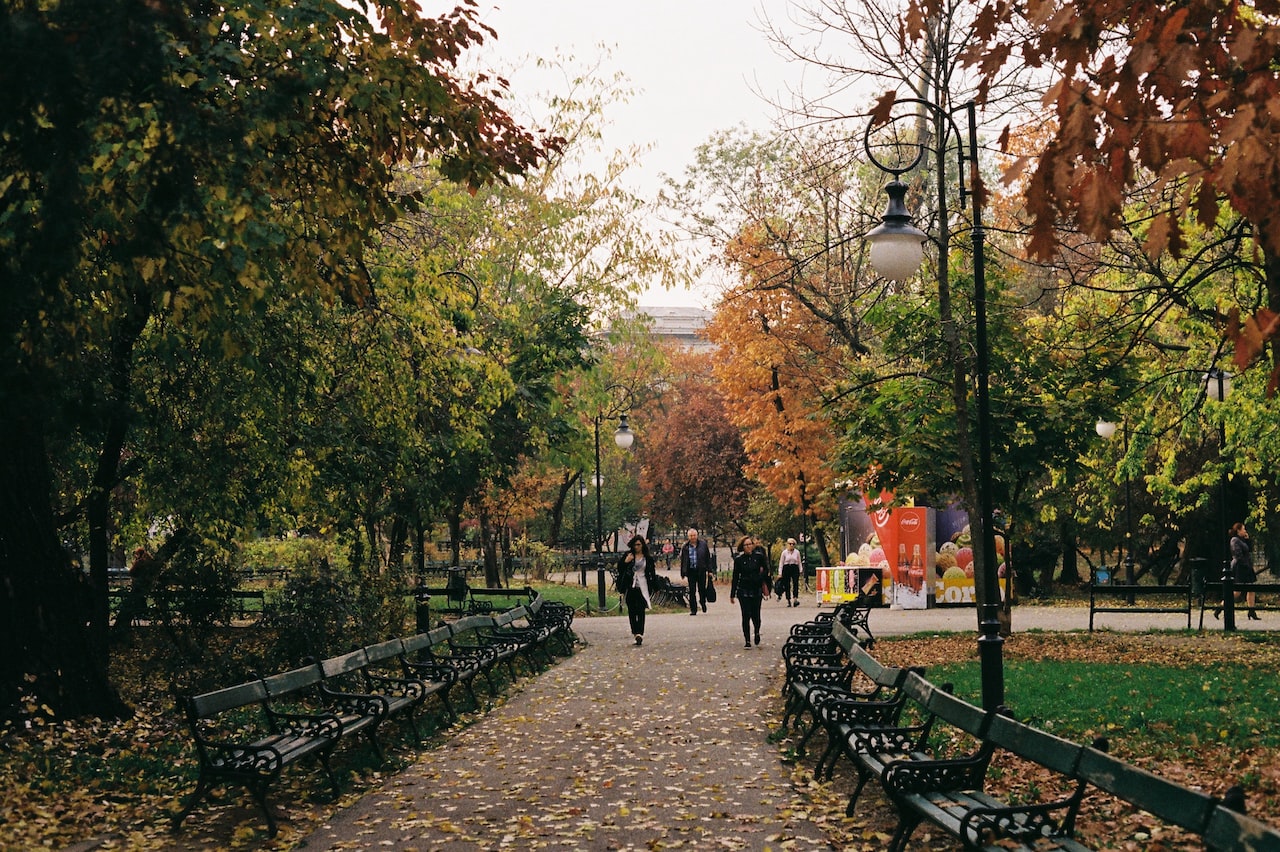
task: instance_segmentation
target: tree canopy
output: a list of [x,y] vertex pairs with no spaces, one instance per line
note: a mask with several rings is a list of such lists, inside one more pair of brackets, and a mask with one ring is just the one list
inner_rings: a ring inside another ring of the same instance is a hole
[[[226,5],[69,1],[7,4],[0,26],[0,47],[8,60],[0,71],[0,163],[0,260],[6,309],[0,319],[0,400],[11,413],[0,426],[0,563],[6,588],[0,707],[11,713],[27,688],[59,715],[120,710],[105,677],[106,594],[87,598],[59,535],[69,516],[87,518],[95,588],[105,589],[109,494],[132,468],[123,461],[143,390],[208,456],[243,458],[232,433],[185,414],[218,368],[209,362],[193,372],[189,354],[238,362],[242,371],[266,380],[272,359],[289,351],[291,302],[361,306],[378,304],[365,250],[374,231],[419,201],[397,191],[395,165],[429,157],[446,177],[474,188],[527,170],[560,144],[519,127],[501,106],[502,80],[463,80],[453,70],[461,54],[487,34],[470,3],[434,19],[400,3],[347,4],[317,0],[284,5],[250,0]],[[61,493],[83,495],[79,503],[55,506],[55,479],[69,471],[58,451],[80,446],[84,480]],[[308,397],[278,397],[277,417]],[[140,387],[140,358],[153,364]],[[82,628],[91,610],[95,640]]]

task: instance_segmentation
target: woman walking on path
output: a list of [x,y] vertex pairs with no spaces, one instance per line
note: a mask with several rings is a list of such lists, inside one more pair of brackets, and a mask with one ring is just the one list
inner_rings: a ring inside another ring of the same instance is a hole
[[762,597],[772,592],[770,568],[763,550],[757,548],[752,536],[745,536],[739,541],[738,552],[734,558],[730,595],[730,602],[738,601],[741,612],[745,648],[751,648],[751,628],[754,627],[754,645],[760,645],[761,611]]
[[642,645],[643,640],[646,612],[651,605],[650,587],[656,580],[656,570],[644,537],[637,535],[630,540],[627,553],[620,560],[617,567],[618,575],[618,590],[624,594],[631,629],[636,646]]
[[789,538],[779,560],[779,569],[781,592],[785,594],[788,606],[800,606],[799,585],[801,569],[801,554],[797,547],[797,541],[793,538]]
[[[1249,534],[1244,524],[1238,521],[1231,528],[1230,550],[1233,579],[1236,584],[1253,584],[1257,579],[1252,560],[1252,547]],[[1245,603],[1248,608],[1247,614],[1248,620],[1260,620],[1255,608],[1256,604],[1256,592],[1250,591],[1245,594]]]

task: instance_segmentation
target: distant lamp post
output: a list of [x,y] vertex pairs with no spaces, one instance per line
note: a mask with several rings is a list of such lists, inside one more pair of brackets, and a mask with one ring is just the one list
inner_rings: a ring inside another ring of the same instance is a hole
[[587,584],[586,563],[585,555],[588,551],[586,535],[584,504],[588,491],[588,487],[584,477],[580,472],[580,482],[577,490],[578,502],[578,526],[579,564],[581,576],[581,583],[584,588]]
[[622,401],[608,411],[600,410],[594,419],[595,482],[596,488],[596,545],[598,596],[598,603],[601,610],[606,608],[605,564],[603,550],[604,543],[601,477],[601,460],[600,429],[603,419],[619,416],[619,424],[614,433],[615,444],[622,450],[630,449],[634,442],[635,434],[629,426],[627,413],[631,406],[631,395],[628,389],[620,385],[612,385],[606,388],[606,393],[621,391],[624,395]]
[[[1222,545],[1223,554],[1221,580],[1222,590],[1222,618],[1224,631],[1236,631],[1234,587],[1234,576],[1231,566],[1229,522],[1226,504],[1227,496],[1227,473],[1223,459],[1225,452],[1225,419],[1220,417],[1218,427],[1218,451],[1221,468],[1219,482],[1220,526],[1218,532]],[[1214,366],[1203,375],[1202,384],[1206,399],[1221,403],[1225,402],[1232,390],[1231,375]]]
[[[1135,582],[1135,564],[1133,548],[1133,530],[1132,507],[1131,478],[1126,467],[1125,482],[1125,506],[1126,522],[1124,572],[1125,584],[1132,586]],[[1099,419],[1095,426],[1096,433],[1105,440],[1113,440],[1118,428],[1117,423]],[[1123,440],[1122,455],[1127,456],[1129,448],[1129,430],[1127,420],[1122,430]],[[1128,601],[1131,605],[1134,601],[1131,596]]]
[[[1000,634],[1000,600],[995,548],[990,427],[989,366],[986,314],[985,237],[982,222],[983,205],[977,151],[976,105],[972,100],[959,108],[967,117],[967,134],[956,124],[955,113],[924,99],[908,98],[896,102],[905,105],[917,105],[948,124],[956,134],[960,168],[958,172],[961,205],[971,201],[973,253],[976,410],[978,449],[977,491],[983,550],[980,580],[983,600],[979,610],[979,648],[983,708],[991,710],[1004,703],[1003,640]],[[872,131],[885,123],[870,123],[865,131],[864,148],[871,162],[893,177],[885,188],[889,201],[880,225],[866,236],[870,244],[870,262],[879,274],[901,281],[915,274],[923,258],[924,233],[913,226],[905,202],[907,187],[899,178],[918,164],[926,152],[925,144],[915,141],[916,155],[908,161],[889,166],[875,157],[871,144]],[[946,214],[945,183],[939,180],[939,208]]]

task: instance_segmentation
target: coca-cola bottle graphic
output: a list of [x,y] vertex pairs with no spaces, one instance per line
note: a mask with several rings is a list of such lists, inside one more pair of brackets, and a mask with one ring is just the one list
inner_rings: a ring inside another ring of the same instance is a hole
[[895,590],[894,599],[899,601],[898,589],[905,589],[909,588],[907,584],[910,567],[907,557],[906,547],[905,543],[898,544],[898,556],[894,579]]
[[919,594],[924,586],[925,576],[925,571],[919,545],[913,545],[913,551],[907,574],[907,582],[909,587],[913,593]]

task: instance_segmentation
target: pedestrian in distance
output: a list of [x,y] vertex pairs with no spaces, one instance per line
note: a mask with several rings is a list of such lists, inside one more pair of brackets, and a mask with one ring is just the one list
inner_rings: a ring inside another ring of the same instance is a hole
[[793,538],[789,538],[779,560],[780,595],[784,595],[788,606],[800,606],[799,587],[800,577],[802,566],[801,552],[797,549],[797,541]]
[[619,561],[617,568],[617,589],[624,597],[631,630],[636,646],[642,645],[646,618],[646,611],[651,605],[650,589],[656,581],[656,568],[650,555],[647,543],[643,537],[636,535],[629,542],[628,551]]
[[709,547],[704,540],[700,539],[698,529],[690,528],[687,532],[687,540],[680,548],[680,576],[688,581],[691,615],[697,615],[700,604],[701,611],[705,613],[707,601],[706,597],[707,575],[713,570],[712,559]]
[[[1232,573],[1233,582],[1237,584],[1251,584],[1256,582],[1256,573],[1253,568],[1252,559],[1252,546],[1249,534],[1244,524],[1237,521],[1229,530],[1230,537],[1229,550],[1231,559],[1229,568]],[[1245,602],[1248,608],[1247,614],[1248,620],[1261,620],[1255,609],[1256,603],[1256,593],[1251,591],[1247,593],[1236,592],[1233,599],[1237,602]],[[1213,614],[1215,619],[1220,618],[1222,607],[1214,607]]]
[[757,547],[752,536],[745,536],[739,541],[738,550],[735,556],[730,591],[730,602],[737,600],[741,613],[744,648],[752,647],[752,628],[754,628],[754,645],[760,645],[761,607],[763,598],[772,593],[772,582],[770,566],[763,550]]
[[[1243,523],[1237,522],[1231,528],[1230,550],[1232,575],[1236,584],[1254,584],[1257,579],[1252,560],[1252,545],[1248,531]],[[1247,616],[1249,620],[1260,620],[1256,610],[1256,592],[1250,591],[1243,595],[1247,608]],[[1239,593],[1236,599],[1241,600]]]

